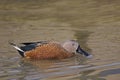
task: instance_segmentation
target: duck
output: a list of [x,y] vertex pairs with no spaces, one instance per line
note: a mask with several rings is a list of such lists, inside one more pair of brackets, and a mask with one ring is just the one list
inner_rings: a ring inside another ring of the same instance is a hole
[[44,59],[62,59],[69,58],[76,55],[77,53],[82,55],[86,57],[87,58],[92,58],[92,54],[91,54],[87,52],[81,48],[79,43],[75,40],[68,40],[62,43],[54,41],[43,41],[31,42],[19,43],[23,45],[19,46],[12,42],[9,42],[9,44],[13,46],[18,52],[21,56],[21,57],[29,59],[35,59],[39,60]]

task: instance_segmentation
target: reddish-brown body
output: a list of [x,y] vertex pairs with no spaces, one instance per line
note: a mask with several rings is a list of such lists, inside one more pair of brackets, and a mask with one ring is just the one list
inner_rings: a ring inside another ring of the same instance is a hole
[[44,44],[35,48],[35,49],[25,52],[25,56],[26,58],[35,59],[62,59],[70,57],[71,57],[75,54],[69,52],[63,48],[60,44],[54,43],[47,43],[49,44]]

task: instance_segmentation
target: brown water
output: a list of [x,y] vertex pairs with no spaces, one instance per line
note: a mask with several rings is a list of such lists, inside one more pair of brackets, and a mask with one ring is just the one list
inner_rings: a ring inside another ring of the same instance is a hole
[[[120,63],[120,1],[118,0],[28,0],[0,0],[0,45],[1,43],[0,50],[0,80],[120,80],[120,64],[112,66],[104,67],[98,68],[100,69],[92,68],[91,67],[106,65],[107,64]],[[62,42],[63,41],[68,40],[70,39],[74,39],[78,40],[81,45],[82,49],[83,48],[95,56],[91,59],[87,59],[79,55],[71,58],[60,60],[49,60],[33,61],[22,59],[19,55],[16,50],[11,47],[8,43],[10,41],[17,43],[33,41],[48,40],[54,40]]]

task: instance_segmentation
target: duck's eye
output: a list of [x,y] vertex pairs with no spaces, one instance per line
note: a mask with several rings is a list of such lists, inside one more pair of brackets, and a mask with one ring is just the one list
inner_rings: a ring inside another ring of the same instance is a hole
[[72,46],[76,45],[74,44],[73,42]]

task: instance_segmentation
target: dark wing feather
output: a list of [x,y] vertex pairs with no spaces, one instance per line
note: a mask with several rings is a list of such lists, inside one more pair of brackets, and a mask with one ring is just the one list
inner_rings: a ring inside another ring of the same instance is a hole
[[20,43],[25,45],[20,47],[23,51],[28,51],[34,49],[38,46],[39,46],[49,43],[46,41],[41,41],[37,42],[32,42]]
[[40,41],[36,42],[30,42],[20,43],[25,45],[36,44],[40,44],[38,45],[42,44],[40,45],[45,44],[47,44],[49,42],[47,41]]
[[25,51],[25,52],[36,48],[38,46],[35,44],[28,44],[30,45],[21,46],[20,48],[24,51]]

